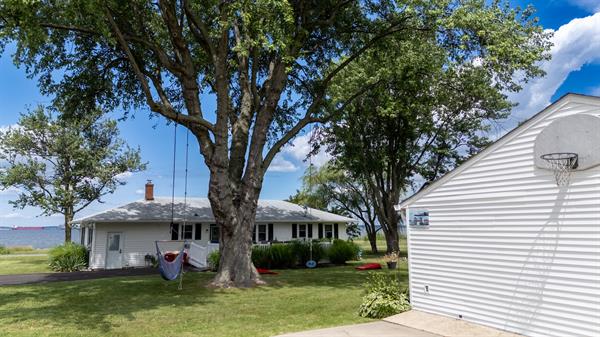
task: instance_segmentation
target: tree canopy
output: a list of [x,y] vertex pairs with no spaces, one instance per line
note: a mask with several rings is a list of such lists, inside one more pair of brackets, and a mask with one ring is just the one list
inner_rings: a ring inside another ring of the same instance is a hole
[[[527,77],[542,73],[535,65],[544,50],[544,34],[531,18],[529,11],[512,10],[504,2],[479,0],[402,0],[392,1],[304,0],[284,1],[274,0],[144,1],[91,0],[55,1],[6,0],[0,3],[0,47],[15,40],[18,48],[13,60],[40,78],[40,87],[85,114],[85,107],[97,104],[109,109],[147,107],[154,113],[187,127],[198,140],[200,151],[210,172],[209,197],[217,223],[221,228],[221,263],[213,284],[219,286],[253,286],[261,281],[250,260],[251,238],[257,203],[266,170],[280,149],[311,123],[327,122],[375,84],[351,88],[342,96],[332,94],[333,83],[343,71],[366,53],[392,37],[402,40],[423,36],[433,39],[451,56],[450,61],[462,64],[483,59],[487,73],[501,86],[510,88],[519,85],[511,79],[517,72]],[[203,100],[207,95],[216,101],[216,111],[206,111]],[[65,76],[52,76],[59,69]]]
[[18,125],[0,133],[0,161],[6,161],[6,167],[0,167],[0,189],[15,187],[20,191],[17,198],[10,203],[15,207],[22,208],[29,206],[39,207],[43,215],[64,214],[65,241],[71,241],[71,221],[74,215],[96,201],[101,202],[103,196],[115,192],[117,187],[126,183],[122,176],[145,169],[145,165],[141,162],[139,150],[130,149],[119,137],[119,132],[115,121],[102,118],[102,112],[96,109],[79,118],[70,118],[51,110],[46,110],[41,106],[21,116]]

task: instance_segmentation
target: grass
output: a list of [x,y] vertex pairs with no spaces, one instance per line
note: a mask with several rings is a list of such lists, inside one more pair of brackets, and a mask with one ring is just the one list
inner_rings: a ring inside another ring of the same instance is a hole
[[0,254],[0,255],[19,254],[47,254],[49,250],[50,249],[44,249],[34,248],[31,246],[7,246],[9,247],[0,246],[0,251],[4,252]]
[[[46,255],[40,256],[35,255],[33,256],[20,256],[4,255],[0,255],[0,275],[34,273],[51,272],[48,265],[48,258]],[[0,298],[0,303],[2,301]]]
[[[282,333],[370,321],[357,315],[357,311],[362,295],[362,285],[368,273],[354,270],[355,262],[349,266],[288,270],[281,270],[279,275],[263,277],[268,285],[251,289],[221,290],[205,288],[214,273],[189,273],[184,277],[184,290],[178,291],[176,282],[164,282],[158,276],[119,278],[22,286],[10,286],[0,287],[0,336],[104,336],[108,335],[129,336],[249,336],[270,336]],[[407,280],[406,264],[402,262],[399,273]],[[388,269],[375,272],[389,273]]]
[[[376,243],[377,241],[378,254],[372,254],[371,247],[369,242],[366,237],[355,238],[354,242],[358,244],[364,252],[365,252],[366,256],[383,256],[385,253],[387,248],[387,244],[383,235],[378,233]],[[406,237],[400,237],[400,256],[406,256],[407,249],[406,244]]]

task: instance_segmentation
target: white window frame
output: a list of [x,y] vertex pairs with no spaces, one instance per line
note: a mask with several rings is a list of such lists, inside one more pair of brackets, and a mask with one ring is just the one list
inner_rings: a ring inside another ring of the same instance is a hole
[[[179,224],[179,239],[182,240],[193,240],[195,232],[195,227],[193,223],[187,223],[183,224]],[[191,227],[191,234],[190,238],[185,238],[185,233],[187,228],[188,228]]]
[[[298,224],[297,227],[297,238],[300,239],[306,239],[308,236],[308,225],[306,224]],[[301,231],[304,231],[304,235],[301,235]]]
[[[268,240],[268,225],[266,224],[257,224],[256,237],[256,242],[267,242]],[[264,232],[264,240],[261,240],[261,232]]]
[[[334,225],[332,224],[323,224],[323,237],[327,239],[334,239]],[[330,236],[327,235],[328,231],[330,234]]]

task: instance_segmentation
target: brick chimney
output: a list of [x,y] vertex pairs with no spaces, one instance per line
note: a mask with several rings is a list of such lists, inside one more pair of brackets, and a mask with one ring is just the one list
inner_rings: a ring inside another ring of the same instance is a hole
[[145,185],[145,199],[146,201],[150,201],[154,200],[154,185],[151,180],[150,181],[149,179]]

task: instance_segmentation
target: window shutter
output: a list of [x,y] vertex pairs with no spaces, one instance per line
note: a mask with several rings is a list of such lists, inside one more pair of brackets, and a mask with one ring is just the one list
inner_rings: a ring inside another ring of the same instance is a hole
[[318,225],[318,238],[321,239],[323,238],[323,225],[324,224],[320,223]]
[[179,224],[171,223],[170,231],[171,233],[171,240],[179,240]]
[[267,241],[272,241],[273,239],[273,225],[274,224],[270,223],[268,224],[268,228]]
[[195,225],[195,229],[194,240],[201,240],[202,238],[202,228],[201,223],[196,223]]
[[297,238],[297,224],[292,224],[292,236],[293,240],[295,238]]
[[311,223],[307,224],[308,230],[308,238],[312,238],[313,236],[313,225],[314,224]]
[[253,229],[252,240],[255,243],[257,239],[256,234],[257,229],[257,225],[255,224]]
[[339,238],[338,224],[336,222],[334,225],[334,238],[337,239]]

